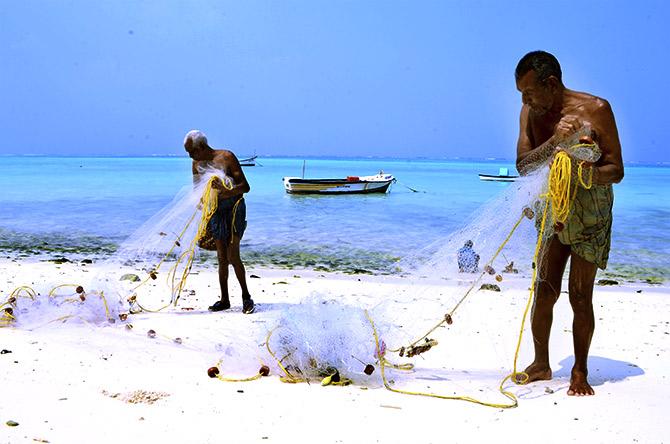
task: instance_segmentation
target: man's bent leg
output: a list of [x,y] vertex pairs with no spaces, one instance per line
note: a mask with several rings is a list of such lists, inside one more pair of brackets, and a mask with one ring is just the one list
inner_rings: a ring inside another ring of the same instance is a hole
[[536,266],[539,267],[531,318],[531,326],[533,338],[535,357],[533,363],[523,371],[529,376],[527,382],[551,379],[552,374],[549,362],[549,342],[550,332],[553,320],[553,308],[560,295],[562,278],[570,252],[570,248],[560,243],[557,237],[552,236],[542,258]]
[[217,239],[215,240],[217,251],[218,267],[219,285],[220,283],[221,294],[220,301],[218,301],[213,305],[208,308],[212,311],[219,311],[229,309],[230,305],[228,287],[227,283],[228,279],[228,268],[229,264],[228,257],[228,247],[225,241]]
[[567,395],[574,396],[594,395],[594,391],[587,381],[588,371],[587,367],[588,353],[595,326],[595,321],[592,300],[594,283],[597,270],[597,266],[574,253],[571,257],[569,288],[570,302],[574,313],[573,324],[573,335],[575,362],[571,374],[571,380]]
[[239,236],[234,235],[231,242],[228,246],[228,256],[242,291],[243,307],[243,312],[247,314],[254,312],[254,303],[248,290],[246,280],[246,274],[244,266],[240,256],[240,240]]

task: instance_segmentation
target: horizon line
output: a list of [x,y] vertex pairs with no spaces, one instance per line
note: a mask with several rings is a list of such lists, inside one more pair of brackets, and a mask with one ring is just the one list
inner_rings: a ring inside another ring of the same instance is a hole
[[[491,162],[504,162],[515,163],[514,159],[503,157],[474,157],[452,156],[435,157],[425,156],[408,157],[396,156],[377,156],[373,155],[365,156],[312,155],[267,155],[255,154],[250,156],[242,155],[236,157],[243,159],[254,156],[258,159],[305,159],[336,160],[394,160],[417,161],[468,161]],[[28,154],[0,153],[0,157],[44,157],[67,158],[189,158],[184,154],[83,154],[54,154],[34,153]],[[624,165],[653,166],[658,166],[663,167],[670,166],[670,161],[624,161]]]

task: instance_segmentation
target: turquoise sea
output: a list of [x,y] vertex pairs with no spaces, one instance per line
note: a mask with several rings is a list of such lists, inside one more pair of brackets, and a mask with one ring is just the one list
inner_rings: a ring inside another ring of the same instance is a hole
[[[496,174],[501,166],[515,171],[513,162],[410,159],[340,159],[310,158],[305,161],[305,177],[343,177],[349,175],[371,175],[381,170],[393,174],[398,180],[389,194],[354,196],[293,196],[285,193],[281,180],[285,176],[301,176],[303,158],[258,158],[259,165],[244,169],[251,186],[247,199],[248,228],[243,241],[243,256],[248,263],[292,268],[302,267],[349,272],[393,273],[398,260],[450,234],[470,220],[475,210],[510,184],[479,181],[478,173]],[[112,252],[120,242],[171,200],[180,189],[191,184],[191,160],[186,157],[59,157],[7,156],[0,158],[0,248],[8,256],[84,256],[101,258]],[[670,240],[670,207],[667,197],[670,186],[670,166],[627,165],[624,182],[615,186],[614,225],[610,267],[599,275],[633,281],[661,282],[670,279]]]

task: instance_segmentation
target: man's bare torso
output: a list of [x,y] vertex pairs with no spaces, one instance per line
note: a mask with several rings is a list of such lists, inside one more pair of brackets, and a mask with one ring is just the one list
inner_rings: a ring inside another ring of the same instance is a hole
[[208,169],[215,169],[223,172],[227,176],[232,176],[234,168],[236,164],[236,158],[233,153],[227,150],[213,150],[213,158],[210,160],[193,160],[192,170],[194,175],[200,174]]
[[541,115],[534,114],[528,107],[524,110],[528,123],[528,135],[533,147],[539,146],[545,142],[554,134],[555,128],[558,123],[564,116],[569,115],[575,116],[584,123],[589,123],[593,132],[592,136],[595,141],[599,142],[598,135],[603,133],[602,112],[598,112],[608,105],[603,99],[592,95],[576,91],[566,90],[563,98],[563,102],[560,113],[548,113]]

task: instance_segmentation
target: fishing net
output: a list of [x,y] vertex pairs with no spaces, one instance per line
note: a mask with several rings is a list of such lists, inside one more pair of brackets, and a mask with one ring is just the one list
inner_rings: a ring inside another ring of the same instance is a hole
[[[277,373],[281,375],[289,382],[298,382],[314,380],[323,381],[326,377],[326,383],[353,383],[363,385],[378,383],[377,375],[373,375],[378,357],[371,323],[364,309],[314,294],[299,304],[288,308],[281,313],[276,326],[269,334],[267,342],[268,351],[272,356]],[[380,321],[377,327],[382,335],[391,332],[390,326]]]
[[86,292],[82,286],[65,284],[40,292],[28,287],[21,287],[15,290],[0,307],[3,311],[0,320],[0,326],[13,325],[26,329],[32,329],[50,325],[55,326],[66,323],[71,324],[80,324],[99,325],[111,323],[115,323],[122,308],[118,300],[114,303],[110,303],[104,293],[97,291]]
[[106,290],[129,302],[130,312],[149,311],[159,311],[171,305],[176,305],[180,298],[189,296],[189,289],[185,288],[188,276],[195,264],[203,264],[209,256],[202,253],[202,243],[210,250],[214,242],[207,230],[207,223],[216,209],[218,195],[212,188],[213,182],[220,181],[226,189],[231,187],[231,180],[216,170],[208,169],[201,172],[199,181],[180,190],[169,204],[139,227],[102,266],[104,275],[95,277],[99,283],[105,281]]
[[[414,335],[419,323],[406,321],[413,318],[410,310],[401,317],[386,303],[371,311],[345,304],[334,298],[316,294],[299,304],[282,310],[272,327],[248,329],[242,337],[234,330],[221,333],[215,351],[219,358],[217,366],[210,368],[210,376],[226,380],[248,380],[271,373],[280,375],[285,382],[321,381],[323,385],[352,383],[366,385],[382,384],[395,392],[386,375],[398,371],[394,383],[414,367],[408,363],[395,364],[390,358],[404,361],[426,353],[438,344],[433,334],[440,327],[452,324],[454,312],[478,284],[503,285],[508,280],[533,278],[541,266],[542,249],[569,212],[575,186],[590,186],[589,165],[598,159],[598,147],[589,140],[590,130],[586,128],[564,141],[561,146],[572,157],[557,155],[553,168],[548,165],[555,145],[536,150],[528,173],[480,208],[461,229],[402,261],[402,268],[412,276],[456,281],[463,291],[444,296],[435,311],[438,324],[422,336]],[[203,171],[201,181],[180,191],[171,203],[136,230],[85,286],[92,289],[87,295],[75,289],[75,294],[50,293],[46,301],[36,297],[15,298],[4,303],[4,323],[70,320],[98,323],[113,320],[127,321],[128,313],[160,311],[193,294],[185,284],[195,264],[199,264],[198,243],[206,234],[207,221],[216,208],[217,194],[211,190],[216,180],[230,188],[230,180],[213,171]],[[412,296],[419,306],[436,297],[417,285]],[[191,343],[202,351],[212,349],[207,337]],[[513,400],[513,404],[486,404],[506,408],[517,404],[515,398],[504,390],[500,391]],[[466,399],[453,396],[437,396],[449,399]],[[234,378],[255,373],[251,378]],[[149,331],[148,336],[155,338],[157,333]],[[183,345],[182,341],[171,340],[176,345]]]
[[[550,238],[561,231],[573,209],[573,202],[579,187],[589,189],[592,184],[591,165],[601,156],[598,147],[592,142],[590,128],[583,128],[556,146],[547,144],[535,150],[527,161],[524,175],[476,211],[460,229],[417,253],[407,257],[401,263],[403,269],[414,283],[410,291],[421,308],[427,300],[441,300],[444,306],[441,312],[437,311],[433,327],[427,321],[423,330],[418,330],[413,339],[391,344],[387,352],[397,353],[396,357],[405,358],[424,354],[438,344],[437,338],[444,327],[451,327],[456,312],[471,294],[480,290],[491,290],[504,293],[506,284],[510,283],[510,289],[530,287],[530,294],[520,321],[522,328],[516,337],[489,330],[488,335],[505,336],[508,342],[517,344],[513,371],[503,378],[498,390],[511,402],[503,404],[483,402],[472,396],[448,396],[429,393],[425,390],[413,391],[390,386],[384,377],[384,385],[390,390],[408,394],[418,394],[446,399],[458,399],[498,407],[514,407],[517,403],[516,396],[504,388],[505,380],[522,383],[528,378],[525,373],[516,371],[523,329],[537,279],[542,279],[547,264],[542,261]],[[477,314],[463,309],[459,312],[459,321],[468,320],[476,326],[456,324],[450,339],[458,344],[474,344],[473,335],[485,331],[488,324],[500,324],[493,311],[486,310],[486,305],[495,306],[500,300],[489,300],[483,305],[477,303]],[[449,360],[441,364],[422,361],[428,365],[435,365],[434,370],[463,361],[456,355],[450,355]],[[453,281],[449,291],[442,292],[441,281]],[[473,361],[484,362],[479,354],[466,353]],[[465,362],[463,368],[469,368],[474,364]],[[419,311],[414,318],[422,319]],[[382,357],[382,367],[387,358]],[[404,315],[412,318],[411,312]],[[494,365],[490,361],[485,366]],[[480,294],[479,300],[486,296]]]
[[[437,241],[415,255],[405,258],[402,263],[402,268],[413,274],[434,277],[463,280],[471,280],[473,276],[485,271],[493,276],[502,274],[506,268],[510,273],[529,270],[533,253],[527,242],[519,242],[519,239],[530,240],[531,246],[536,235],[535,225],[532,220],[521,220],[525,211],[534,221],[536,203],[541,201],[540,196],[546,191],[548,170],[545,166],[511,184],[497,196],[485,204],[472,215],[470,222],[445,238]],[[514,241],[506,244],[501,254],[497,254],[500,247],[508,237],[511,231],[519,221]]]
[[[529,279],[534,268],[540,264],[535,264],[535,246],[538,242],[538,235],[542,236],[540,245],[544,246],[565,221],[565,214],[558,214],[555,207],[547,206],[548,201],[556,202],[559,197],[552,197],[552,193],[562,193],[560,204],[564,205],[562,212],[570,211],[570,200],[574,195],[577,186],[590,186],[590,170],[585,166],[594,163],[600,156],[599,148],[590,139],[591,131],[587,126],[557,145],[549,145],[533,154],[534,159],[530,159],[527,174],[518,178],[499,194],[477,209],[458,230],[414,254],[404,257],[400,268],[413,275],[469,282],[476,280],[495,285],[514,275]],[[554,179],[563,183],[567,180],[567,185],[558,190],[550,189],[551,181],[550,162],[554,151],[558,146],[570,155],[564,169],[571,177]],[[541,224],[546,209],[547,214],[543,230]]]
[[[198,241],[207,235],[207,222],[216,209],[217,193],[211,189],[214,182],[219,181],[222,187],[231,188],[231,180],[215,170],[210,169],[201,171],[201,180],[180,190],[169,204],[148,220],[124,241],[115,253],[95,268],[99,271],[90,277],[79,276],[77,285],[59,285],[51,290],[47,288],[41,289],[25,288],[19,297],[13,294],[3,304],[2,325],[33,325],[41,320],[44,323],[65,319],[72,320],[80,319],[90,323],[113,322],[126,319],[128,312],[159,311],[177,302],[183,295],[188,297],[191,293],[185,286],[194,263],[205,261],[199,255]],[[80,287],[87,289],[84,293],[63,294],[64,287]],[[22,305],[14,310],[16,304]]]

